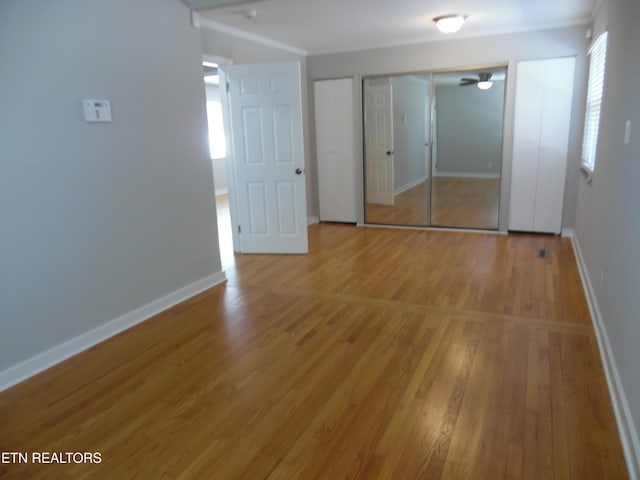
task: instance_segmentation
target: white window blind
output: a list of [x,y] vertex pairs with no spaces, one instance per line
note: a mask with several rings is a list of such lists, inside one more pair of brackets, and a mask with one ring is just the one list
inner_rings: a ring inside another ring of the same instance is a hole
[[591,48],[589,52],[590,56],[590,60],[588,84],[584,132],[582,154],[582,165],[591,172],[595,171],[596,156],[596,152],[602,100],[604,88],[605,74],[605,67],[607,44],[607,33],[606,31],[600,35]]

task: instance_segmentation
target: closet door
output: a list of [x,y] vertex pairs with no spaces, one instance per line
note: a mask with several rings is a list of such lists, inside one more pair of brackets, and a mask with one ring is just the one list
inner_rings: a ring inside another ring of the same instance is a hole
[[517,67],[513,152],[509,220],[509,229],[519,231],[533,231],[534,227],[535,207],[535,200],[537,191],[538,161],[540,133],[540,126],[542,119],[542,109],[544,94],[544,65],[540,62],[520,62]]
[[539,169],[535,202],[534,231],[560,233],[561,228],[568,148],[575,65],[575,57],[545,60],[545,81],[544,98],[540,128],[540,145],[538,163]]
[[574,56],[564,58],[519,62],[517,69],[512,172],[509,223],[509,230],[560,233],[561,227],[570,122],[575,62]]
[[316,150],[318,166],[319,218],[323,221],[357,223],[356,202],[356,141],[354,129],[354,87],[352,78],[319,80],[314,84]]

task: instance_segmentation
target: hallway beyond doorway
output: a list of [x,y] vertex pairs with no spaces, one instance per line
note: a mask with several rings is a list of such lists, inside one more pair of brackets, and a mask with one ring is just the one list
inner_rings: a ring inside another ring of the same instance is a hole
[[229,194],[222,194],[215,197],[216,205],[218,235],[222,270],[225,270],[235,263],[231,225],[229,205]]

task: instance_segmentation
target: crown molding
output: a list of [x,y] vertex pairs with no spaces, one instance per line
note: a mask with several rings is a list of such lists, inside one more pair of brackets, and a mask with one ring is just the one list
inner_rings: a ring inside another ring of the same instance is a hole
[[266,46],[303,56],[309,55],[307,51],[291,45],[280,42],[255,34],[208,19],[201,16],[200,19],[200,23],[202,27],[222,33],[254,42]]

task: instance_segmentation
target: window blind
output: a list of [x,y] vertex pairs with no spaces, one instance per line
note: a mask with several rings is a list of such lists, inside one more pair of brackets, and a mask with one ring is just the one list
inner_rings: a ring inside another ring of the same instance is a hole
[[590,60],[585,119],[582,155],[582,165],[591,172],[595,171],[596,156],[596,152],[602,100],[604,88],[605,74],[605,68],[607,44],[607,32],[605,31],[598,38],[589,51],[590,56]]

